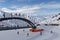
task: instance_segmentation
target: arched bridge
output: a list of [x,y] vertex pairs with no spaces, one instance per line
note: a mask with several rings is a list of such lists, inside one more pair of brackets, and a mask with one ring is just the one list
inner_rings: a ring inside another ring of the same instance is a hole
[[0,18],[0,21],[8,20],[15,19],[21,20],[26,22],[32,26],[19,27],[20,26],[16,27],[1,27],[0,30],[7,30],[18,29],[27,28],[31,28],[36,29],[36,26],[29,20],[24,18],[18,17],[8,17],[4,18]]

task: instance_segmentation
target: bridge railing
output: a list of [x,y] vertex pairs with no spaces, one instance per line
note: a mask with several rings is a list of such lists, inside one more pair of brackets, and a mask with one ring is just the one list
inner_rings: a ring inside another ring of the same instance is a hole
[[0,30],[8,30],[17,29],[28,28],[36,29],[36,26],[33,24],[34,23],[29,20],[24,18],[16,17],[8,17],[6,18],[0,18],[0,22],[6,20],[16,19],[24,21],[31,25],[32,26],[28,26],[20,27],[21,26],[14,27],[16,26],[12,27],[7,27],[9,26],[5,27],[0,27]]

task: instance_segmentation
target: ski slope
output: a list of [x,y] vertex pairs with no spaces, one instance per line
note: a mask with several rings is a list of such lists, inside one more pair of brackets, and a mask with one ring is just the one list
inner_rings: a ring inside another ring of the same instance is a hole
[[[42,32],[42,36],[40,32],[29,32],[29,29],[25,28],[27,29],[22,29],[10,30],[4,31],[0,31],[0,40],[60,40],[60,26],[46,26],[42,25],[37,27],[40,29],[43,28],[45,30]],[[9,21],[10,20],[6,21],[0,22],[0,25],[3,24],[10,26],[12,24],[13,25],[17,25],[17,24],[23,25],[22,21],[18,22],[20,21],[15,20],[11,20]],[[57,18],[53,18],[52,21],[54,19],[55,20]],[[24,23],[25,26],[27,23]],[[4,17],[2,16],[0,16],[0,17]],[[19,34],[16,33],[19,32]],[[29,35],[26,34],[29,33]],[[30,20],[30,19],[29,18],[29,20]],[[48,20],[49,20],[49,19],[48,18]],[[52,19],[50,19],[50,20],[51,20]],[[33,21],[33,20],[32,19],[32,21]],[[36,20],[35,19],[35,21],[36,21]],[[40,20],[39,21],[40,23]],[[38,22],[38,21],[37,20],[37,22]],[[14,24],[14,22],[15,22],[15,23]],[[20,24],[20,23],[21,23],[22,24]],[[23,30],[24,30],[24,31],[23,32]],[[52,32],[51,33],[51,31],[52,31]]]
[[[40,32],[34,33],[28,31],[30,30],[26,29],[24,29],[26,31],[23,31],[23,29],[14,30],[2,31],[0,31],[0,40],[59,40],[60,38],[60,31],[59,33],[60,27],[58,26],[50,27],[50,26],[45,29],[47,30],[43,30],[45,31],[41,34],[43,35],[40,35]],[[19,30],[19,36],[17,33]],[[27,36],[27,33],[29,33],[29,36]],[[54,33],[51,33],[51,29],[53,32]]]

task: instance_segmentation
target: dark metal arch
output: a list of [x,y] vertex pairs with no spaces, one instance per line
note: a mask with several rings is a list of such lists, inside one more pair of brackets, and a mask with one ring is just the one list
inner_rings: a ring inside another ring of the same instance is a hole
[[[0,18],[0,21],[9,20],[13,19],[17,19],[22,20],[30,24],[31,26],[31,28],[36,29],[36,26],[29,20],[24,18],[18,17],[7,17],[5,18]],[[29,28],[30,28],[30,27],[29,26]]]

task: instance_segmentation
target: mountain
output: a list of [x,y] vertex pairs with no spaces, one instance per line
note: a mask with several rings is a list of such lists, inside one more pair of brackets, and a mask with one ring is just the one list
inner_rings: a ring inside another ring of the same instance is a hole
[[[32,21],[33,23],[40,23],[41,25],[40,26],[37,26],[39,29],[44,29],[44,31],[41,33],[41,32],[30,32],[29,30],[30,30],[30,28],[27,29],[27,28],[26,29],[7,30],[7,31],[0,31],[0,40],[60,40],[60,26],[45,26],[45,25],[43,25],[41,23],[44,23],[45,24],[45,21],[47,24],[49,23],[50,25],[51,23],[55,23],[56,22],[58,24],[59,20],[60,20],[59,16],[60,17],[60,15],[54,16],[54,17],[52,16],[52,17],[47,17],[45,16],[45,17],[42,17],[42,16],[31,16],[28,20]],[[21,25],[24,26],[28,24],[26,22],[24,22],[22,20],[6,20],[6,21],[2,21],[2,22],[0,22],[0,25],[4,24],[6,26],[8,25],[9,26],[13,25],[14,26],[14,25],[20,25],[21,26]],[[6,17],[11,17],[11,15],[8,13],[5,14],[6,15]],[[0,15],[0,17],[4,17],[3,14],[2,15]],[[20,16],[16,16],[16,15],[14,15],[15,17],[20,17]],[[56,22],[57,20],[58,22]],[[25,19],[25,16],[24,16]],[[33,19],[35,19],[33,20]],[[50,22],[52,22],[50,23]],[[22,17],[22,16],[21,16]],[[31,18],[31,19],[30,18]],[[50,22],[49,22],[50,21]],[[48,23],[47,22],[48,22]]]

